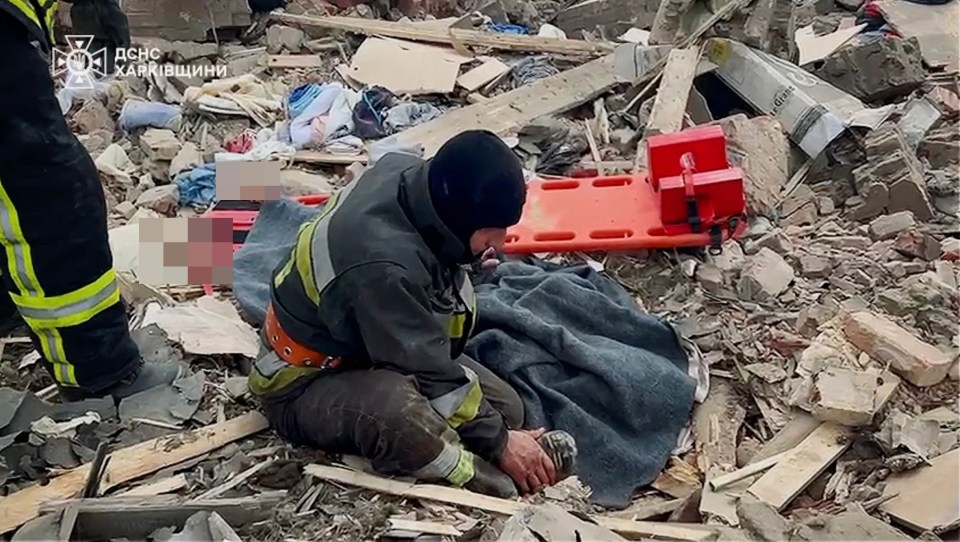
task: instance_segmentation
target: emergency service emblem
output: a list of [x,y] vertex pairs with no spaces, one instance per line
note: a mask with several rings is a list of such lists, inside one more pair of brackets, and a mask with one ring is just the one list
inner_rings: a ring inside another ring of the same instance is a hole
[[107,49],[90,50],[94,36],[64,36],[69,48],[65,51],[58,49],[53,49],[53,60],[51,68],[54,77],[65,76],[64,81],[65,88],[78,89],[93,89],[95,81],[105,73]]

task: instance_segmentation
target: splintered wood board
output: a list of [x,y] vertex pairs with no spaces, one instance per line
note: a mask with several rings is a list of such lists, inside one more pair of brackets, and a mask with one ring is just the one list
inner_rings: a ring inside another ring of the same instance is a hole
[[[320,479],[359,487],[390,495],[428,500],[472,508],[511,516],[523,510],[527,505],[522,502],[492,497],[457,488],[405,482],[342,468],[315,464],[311,464],[304,467],[304,472]],[[708,527],[637,521],[597,516],[591,518],[599,525],[622,534],[678,540],[700,541],[711,537],[714,530]]]
[[462,64],[469,61],[471,57],[428,45],[381,38],[367,38],[358,49],[352,58],[348,73],[350,78],[365,85],[376,85],[384,87],[398,95],[419,95],[437,93],[449,93],[453,91]]
[[[781,510],[798,495],[836,460],[850,445],[851,428],[831,423],[822,423],[813,431],[749,488],[748,491],[766,503]],[[882,376],[883,384],[877,389],[874,412],[881,411],[891,399],[901,383],[901,379],[887,370]]]
[[270,55],[267,59],[267,66],[271,68],[281,69],[312,68],[317,68],[322,67],[322,59],[317,55],[296,54],[298,55]]
[[848,428],[830,423],[823,423],[791,452],[784,457],[747,490],[761,500],[777,509],[781,510],[827,468],[849,447]]
[[613,56],[607,56],[572,69],[534,82],[482,102],[448,112],[439,118],[406,130],[392,137],[402,145],[423,144],[426,158],[432,157],[443,143],[461,132],[477,129],[486,129],[502,136],[515,131],[536,118],[560,113],[590,101],[620,82],[613,69]]
[[271,19],[296,26],[325,28],[374,36],[387,37],[447,45],[459,44],[464,46],[516,51],[565,54],[570,55],[598,55],[612,53],[616,45],[608,42],[591,42],[573,39],[564,39],[525,35],[515,35],[450,27],[442,28],[413,24],[340,16],[320,17],[282,13],[271,15]]
[[[226,422],[209,426],[198,430],[154,439],[112,452],[101,485],[101,491],[190,459],[221,447],[229,443],[264,430],[268,427],[267,420],[258,412],[251,412]],[[83,490],[91,467],[89,463],[64,473],[53,479],[46,486],[34,485],[0,499],[0,534],[6,533],[37,517],[41,502],[74,498]]]
[[489,58],[480,65],[462,74],[456,81],[458,85],[464,88],[469,92],[473,92],[482,86],[509,71],[510,67],[505,64],[498,59],[494,58]]
[[943,528],[945,532],[960,526],[960,493],[957,488],[960,477],[960,449],[955,449],[931,460],[931,466],[921,466],[916,469],[889,477],[885,490],[885,495],[899,494],[891,500],[882,504],[879,508],[900,523],[920,532]]
[[681,129],[689,95],[700,59],[700,49],[698,45],[687,49],[674,49],[669,52],[658,91],[654,103],[645,131],[649,135],[675,133]]

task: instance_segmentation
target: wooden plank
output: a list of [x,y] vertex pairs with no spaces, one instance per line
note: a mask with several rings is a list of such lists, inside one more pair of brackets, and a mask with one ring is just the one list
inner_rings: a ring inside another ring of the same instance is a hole
[[436,119],[404,131],[390,138],[403,145],[423,144],[426,158],[432,157],[441,145],[454,136],[464,131],[476,129],[485,129],[504,136],[537,118],[560,113],[590,101],[620,82],[613,69],[613,56],[607,56],[553,76],[542,79],[492,98],[488,101],[453,110]]
[[331,165],[350,165],[358,162],[365,165],[369,160],[366,154],[349,155],[307,150],[300,150],[295,153],[294,158],[294,162]]
[[173,525],[182,526],[188,517],[197,512],[203,511],[219,513],[230,525],[238,527],[270,518],[274,512],[274,508],[287,496],[285,491],[258,494],[252,497],[217,499],[202,501],[189,501],[173,496],[129,497],[116,497],[93,499],[79,499],[41,505],[41,512],[55,512],[62,509],[76,508],[78,512],[74,534],[76,540],[106,540],[124,538],[135,540],[145,540],[148,535],[158,528]]
[[216,498],[237,487],[268,465],[274,462],[272,460],[265,460],[236,475],[225,483],[209,490],[192,499],[201,501]]
[[823,423],[816,430],[751,486],[748,491],[761,500],[777,509],[781,510],[806,488],[811,482],[831,465],[850,445],[848,428],[830,423]]
[[646,136],[664,133],[675,133],[681,129],[689,95],[699,62],[700,54],[699,46],[685,49],[674,49],[669,52],[659,88],[645,131]]
[[[258,412],[251,412],[223,423],[176,435],[154,439],[113,452],[101,485],[102,491],[221,447],[229,443],[266,429],[268,425],[266,419]],[[90,470],[90,463],[68,471],[54,479],[44,486],[32,486],[0,499],[0,534],[6,533],[38,516],[40,503],[44,501],[70,498],[82,491]]]
[[[817,428],[750,487],[748,491],[768,504],[781,510],[834,462],[852,443],[850,428],[830,423],[821,423]],[[883,382],[877,392],[875,412],[882,410],[893,396],[900,384],[901,379],[887,370],[882,376]]]
[[289,25],[332,29],[372,36],[378,36],[449,45],[456,43],[468,46],[502,50],[578,55],[600,55],[612,52],[616,44],[605,42],[588,42],[581,40],[563,39],[524,35],[518,35],[452,28],[434,28],[387,21],[337,16],[318,17],[280,13],[271,15],[272,19]]
[[735,483],[760,473],[776,465],[789,452],[782,452],[746,466],[733,472],[716,477],[708,481],[710,488],[716,491],[722,489]]
[[137,496],[151,496],[174,492],[187,487],[187,480],[185,474],[181,473],[154,482],[138,486],[118,494],[114,496],[122,496],[126,497]]
[[750,460],[748,464],[756,463],[794,448],[811,434],[821,424],[818,420],[808,413],[798,408],[794,408],[791,412],[791,416],[787,424],[770,439]]
[[455,527],[441,523],[422,521],[408,520],[397,518],[389,518],[388,522],[390,529],[425,534],[431,534],[445,536],[460,537],[463,533]]
[[[487,496],[456,488],[425,484],[418,484],[399,481],[337,467],[311,464],[304,467],[304,472],[320,479],[360,487],[378,492],[402,497],[428,500],[483,510],[504,515],[514,515],[525,508],[525,503]],[[622,534],[666,538],[678,540],[704,540],[712,535],[712,529],[673,525],[653,522],[643,522],[595,516],[591,518],[599,525]]]
[[498,77],[504,73],[509,71],[510,67],[505,64],[498,59],[494,58],[489,58],[479,66],[468,71],[457,78],[457,84],[465,89],[469,92],[473,92],[482,86]]
[[285,55],[269,55],[267,58],[267,65],[269,68],[280,69],[312,68],[319,68],[323,66],[322,60],[319,55],[293,54]]
[[918,532],[933,531],[938,533],[951,531],[960,525],[960,493],[957,488],[957,484],[960,479],[960,448],[930,460],[931,466],[921,466],[916,469],[891,476],[887,481],[884,495],[897,495],[890,500],[880,505],[880,510],[888,514],[898,522]]

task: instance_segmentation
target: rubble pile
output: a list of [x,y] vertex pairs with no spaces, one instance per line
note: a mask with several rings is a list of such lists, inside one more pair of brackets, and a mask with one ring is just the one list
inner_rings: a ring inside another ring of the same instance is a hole
[[[160,12],[153,27],[131,16],[135,46],[160,52],[151,62],[209,68],[209,77],[187,70],[105,78],[90,89],[62,89],[58,95],[64,115],[97,166],[108,202],[111,245],[138,343],[147,356],[185,361],[193,370],[173,384],[124,399],[60,404],[26,337],[0,338],[0,533],[20,529],[14,540],[71,535],[95,538],[319,540],[413,539],[546,540],[597,539],[754,540],[949,539],[960,525],[957,512],[960,271],[960,112],[956,29],[941,26],[960,9],[956,0],[932,6],[901,0],[746,0],[637,2],[621,0],[550,1],[496,0],[469,6],[437,0],[382,2],[303,0],[260,20],[262,35],[240,41],[234,31],[250,22],[243,5],[177,22]],[[284,443],[267,431],[243,377],[258,349],[258,334],[233,307],[228,285],[152,287],[137,279],[138,224],[142,218],[200,216],[215,202],[214,164],[226,160],[280,161],[282,193],[288,197],[334,193],[388,151],[431,156],[450,136],[472,127],[493,130],[513,147],[531,176],[546,179],[644,172],[648,137],[702,125],[720,125],[726,137],[728,160],[743,171],[749,228],[718,251],[683,250],[547,255],[557,261],[585,261],[620,281],[646,310],[670,321],[697,346],[711,389],[691,414],[691,441],[625,511],[603,510],[588,502],[589,491],[574,478],[527,501],[537,507],[365,474],[353,458],[331,458]],[[139,14],[176,1],[130,7]],[[109,446],[106,476],[95,476]]]

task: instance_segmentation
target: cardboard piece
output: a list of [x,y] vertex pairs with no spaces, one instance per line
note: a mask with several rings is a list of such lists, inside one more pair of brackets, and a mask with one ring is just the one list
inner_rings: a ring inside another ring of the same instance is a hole
[[471,57],[457,53],[452,50],[416,43],[384,38],[368,38],[358,49],[352,59],[349,71],[350,78],[364,85],[378,85],[388,89],[398,95],[419,95],[437,93],[449,93],[453,91],[462,64],[469,61]]

